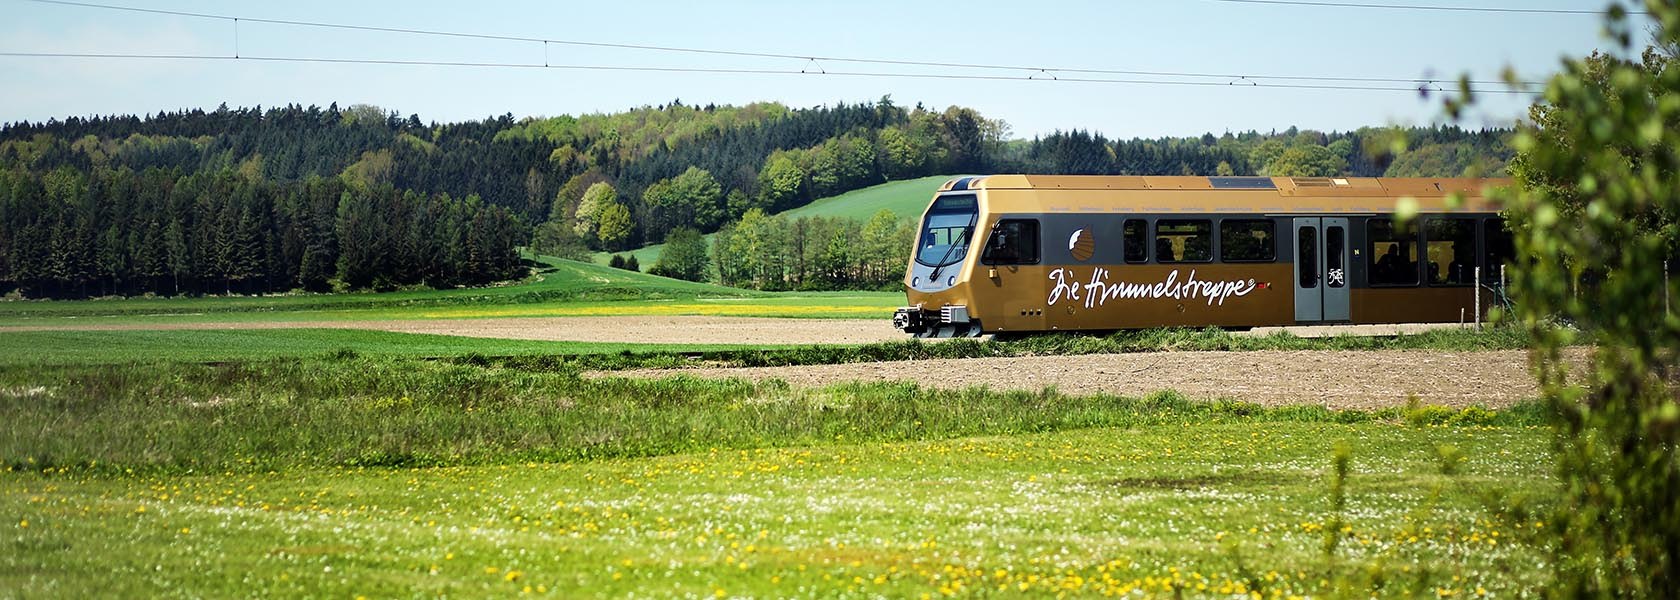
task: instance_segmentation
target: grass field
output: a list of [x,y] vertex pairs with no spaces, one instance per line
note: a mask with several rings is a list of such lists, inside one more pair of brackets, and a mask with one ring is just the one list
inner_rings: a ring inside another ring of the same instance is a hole
[[[814,201],[807,205],[779,213],[789,219],[804,217],[836,217],[866,221],[883,208],[901,219],[916,219],[926,209],[934,194],[942,184],[957,176],[940,175],[908,180],[890,182]],[[663,243],[615,254],[635,257],[643,270],[651,268],[657,261],[663,249]],[[598,252],[591,257],[596,264],[607,265],[614,253]],[[715,236],[709,234],[704,236],[709,248]]]
[[[872,597],[1150,594],[1235,595],[1523,595],[1543,588],[1541,525],[1516,513],[1487,510],[1518,494],[1543,504],[1551,492],[1546,431],[1533,405],[1504,411],[1396,409],[1374,413],[1190,402],[1167,393],[1143,399],[920,389],[910,384],[849,385],[810,391],[742,382],[589,380],[573,375],[393,358],[344,357],[219,364],[0,368],[0,527],[10,551],[0,554],[0,588],[26,596],[327,596],[494,595],[708,597]],[[1327,475],[1338,442],[1352,448],[1345,509],[1334,510]]]
[[33,331],[11,332],[0,335],[0,365],[115,364],[137,362],[218,362],[287,357],[305,357],[347,352],[372,356],[444,357],[474,355],[506,357],[603,354],[632,352],[636,354],[670,352],[725,351],[742,347],[723,345],[675,345],[514,340],[347,329],[299,329],[284,329],[88,331]]
[[[417,595],[599,597],[872,597],[1154,594],[1319,596],[1368,590],[1387,596],[1517,596],[1541,591],[1543,554],[1530,537],[1538,524],[1489,518],[1475,491],[1486,487],[1537,495],[1546,491],[1545,435],[1525,428],[1413,428],[1388,424],[1345,425],[1292,423],[1154,427],[879,444],[844,444],[571,463],[413,469],[342,469],[152,476],[10,473],[0,499],[11,550],[0,557],[0,586],[21,594],[65,597],[240,596],[392,597]],[[1340,439],[1358,440],[1341,550],[1324,555],[1325,527],[1334,525],[1323,481],[1331,445]],[[1430,446],[1450,443],[1474,458],[1461,477],[1440,476]]]
[[569,261],[540,257],[542,270],[528,280],[498,287],[377,293],[307,294],[262,297],[144,298],[79,301],[0,301],[0,326],[22,326],[73,323],[124,324],[207,322],[353,320],[421,318],[467,318],[505,316],[576,316],[622,314],[677,314],[810,317],[886,317],[903,299],[902,294],[875,292],[824,292],[766,293],[677,280]]
[[838,217],[865,222],[882,209],[890,210],[899,219],[917,219],[928,206],[940,186],[960,175],[939,175],[909,180],[891,182],[849,192],[836,196],[820,199],[804,206],[786,211],[780,214],[790,219],[802,217]]

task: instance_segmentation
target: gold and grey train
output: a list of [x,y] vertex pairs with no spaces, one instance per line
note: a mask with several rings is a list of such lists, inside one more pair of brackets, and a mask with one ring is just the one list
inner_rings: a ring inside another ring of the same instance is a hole
[[[997,175],[956,179],[942,186],[921,219],[904,282],[909,305],[895,312],[894,326],[919,337],[958,337],[997,333],[1213,326],[1234,328],[1302,324],[1456,322],[1474,313],[1477,285],[1499,282],[1503,263],[1511,256],[1511,241],[1493,204],[1483,197],[1483,187],[1509,184],[1494,179],[1073,176]],[[1399,228],[1392,213],[1402,197],[1415,198],[1419,216]],[[1464,201],[1448,202],[1454,192]]]

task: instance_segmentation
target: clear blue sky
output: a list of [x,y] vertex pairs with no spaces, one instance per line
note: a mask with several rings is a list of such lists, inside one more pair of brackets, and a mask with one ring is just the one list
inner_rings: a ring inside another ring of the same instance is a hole
[[[1268,74],[1454,78],[1461,71],[1493,80],[1507,64],[1533,80],[1556,70],[1560,58],[1606,47],[1598,17],[1435,12],[1229,4],[1207,0],[1117,0],[1105,2],[884,2],[869,0],[789,2],[455,2],[88,0],[101,3],[228,15],[587,41],[830,56],[1080,68]],[[826,76],[611,72],[543,69],[0,57],[0,121],[242,105],[369,103],[436,122],[509,114],[524,116],[612,112],[679,99],[688,104],[779,101],[795,107],[874,100],[889,94],[901,105],[968,106],[1007,121],[1018,138],[1078,127],[1121,138],[1280,129],[1293,125],[1326,131],[1387,124],[1423,124],[1439,119],[1439,103],[1408,92],[1300,90],[1020,81],[963,81]],[[0,0],[0,51],[97,53],[232,54],[235,27],[223,21]],[[241,55],[543,63],[543,45],[241,23],[238,48]],[[553,46],[546,59],[553,64],[801,69],[800,61]],[[1414,0],[1418,4],[1594,9],[1605,5],[1591,0]],[[1467,125],[1504,124],[1521,115],[1530,98],[1490,97]],[[828,63],[824,70],[985,73],[978,71]]]

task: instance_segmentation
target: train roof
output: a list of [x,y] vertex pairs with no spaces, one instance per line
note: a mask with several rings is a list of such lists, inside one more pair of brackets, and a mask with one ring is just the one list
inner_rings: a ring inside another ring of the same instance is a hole
[[[1486,197],[1486,188],[1511,185],[1511,180],[1502,178],[1367,178],[1345,177],[1234,177],[1033,175],[1009,174],[958,178],[945,183],[939,191],[985,190],[1004,193],[987,195],[1010,206],[1004,210],[1040,208],[1052,209],[1065,201],[1080,204],[1079,210],[1138,209],[1170,205],[1172,211],[1229,210],[1247,208],[1265,212],[1390,212],[1400,197],[1414,198],[1420,210],[1432,212],[1495,211],[1500,208]],[[1458,193],[1464,201],[1461,205],[1448,202],[1447,196]],[[1133,194],[1101,193],[1117,191],[1144,192]],[[1147,192],[1176,192],[1167,195]],[[1071,194],[1044,193],[1064,191]]]

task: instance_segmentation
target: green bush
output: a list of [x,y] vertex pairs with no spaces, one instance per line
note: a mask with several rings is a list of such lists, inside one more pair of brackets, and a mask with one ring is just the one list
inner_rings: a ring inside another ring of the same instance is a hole
[[[1564,72],[1552,78],[1517,138],[1511,171],[1518,185],[1498,193],[1513,231],[1517,250],[1512,279],[1516,317],[1535,342],[1539,380],[1553,421],[1563,498],[1549,523],[1555,535],[1552,592],[1559,597],[1680,597],[1680,502],[1680,414],[1672,381],[1680,362],[1680,316],[1669,310],[1665,262],[1674,256],[1680,216],[1680,68],[1674,67],[1674,49],[1680,48],[1680,8],[1671,1],[1648,0],[1649,33],[1657,45],[1636,61],[1606,53],[1564,62]],[[1625,51],[1637,28],[1617,4],[1606,22],[1613,37]],[[1561,347],[1583,341],[1595,349],[1585,373],[1564,361]],[[1556,327],[1558,320],[1575,324],[1575,330]]]

